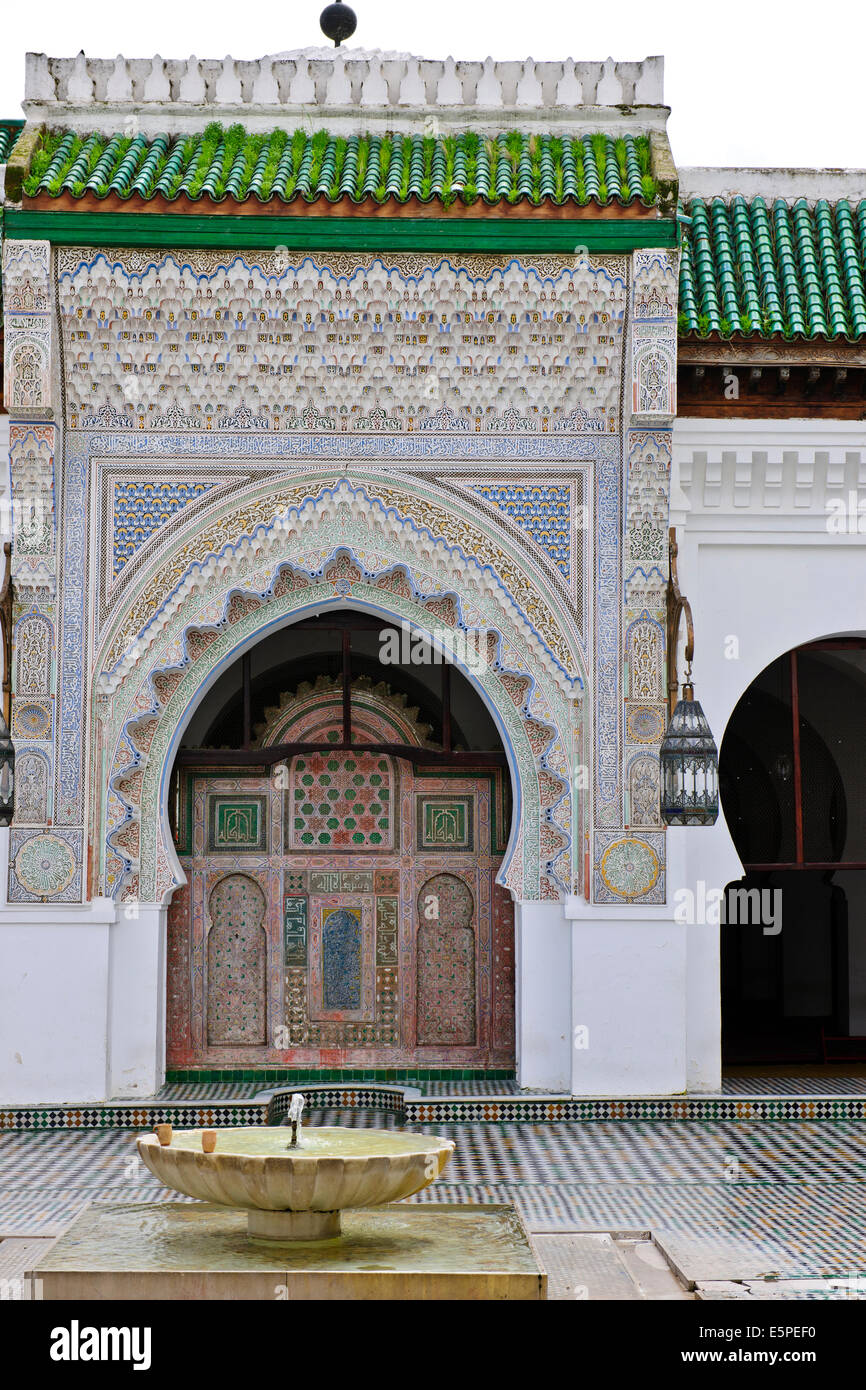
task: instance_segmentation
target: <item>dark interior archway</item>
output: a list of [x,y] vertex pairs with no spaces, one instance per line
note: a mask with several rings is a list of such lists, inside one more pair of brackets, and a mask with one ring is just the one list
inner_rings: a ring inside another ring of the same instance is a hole
[[[433,647],[399,628],[397,649],[382,636],[393,632],[377,617],[349,609],[322,617],[306,618],[265,638],[220,677],[200,705],[185,732],[176,762],[180,766],[194,758],[217,764],[221,751],[231,754],[221,765],[254,765],[256,730],[264,721],[266,710],[278,703],[283,693],[324,676],[342,683],[345,703],[344,741],[350,743],[351,683],[359,678],[385,682],[419,710],[419,718],[430,727],[429,764],[461,763],[470,752],[475,764],[506,766],[506,759],[494,721],[478,695],[456,666],[439,659]],[[383,652],[390,658],[396,649],[401,659],[382,661]]]
[[744,694],[729,721],[720,753],[720,791],[725,815],[746,875],[728,888],[721,940],[723,1057],[729,1063],[866,1059],[866,641],[857,637],[813,643],[785,654],[765,669]]

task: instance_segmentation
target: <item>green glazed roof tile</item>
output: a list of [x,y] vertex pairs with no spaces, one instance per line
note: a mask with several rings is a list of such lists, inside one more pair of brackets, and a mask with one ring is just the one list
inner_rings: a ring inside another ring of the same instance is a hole
[[399,134],[333,137],[326,131],[253,135],[236,125],[227,129],[212,123],[203,133],[184,137],[161,134],[147,139],[83,135],[64,131],[44,132],[33,156],[25,187],[27,196],[64,194],[150,198],[154,197],[244,201],[254,197],[258,202],[350,198],[357,203],[371,196],[377,202],[440,199],[447,205],[475,202],[586,205],[590,203],[653,206],[656,200],[648,137],[597,134],[576,139],[509,131],[489,140],[471,131],[444,137]]
[[6,163],[12,153],[19,136],[24,126],[23,120],[11,120],[7,121],[0,121],[0,164]]
[[748,200],[739,195],[730,199],[693,197],[682,209],[690,221],[683,224],[680,270],[679,323],[680,333],[720,333],[723,337],[748,335],[855,339],[866,335],[866,199],[853,208],[848,199],[833,203],[823,199],[811,207],[803,197],[791,202],[777,197],[770,205],[759,195]]

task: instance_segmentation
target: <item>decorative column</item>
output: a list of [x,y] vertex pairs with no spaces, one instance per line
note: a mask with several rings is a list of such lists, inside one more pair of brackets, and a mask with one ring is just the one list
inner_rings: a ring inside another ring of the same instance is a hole
[[[624,443],[622,523],[622,632],[621,747],[617,795],[609,794],[601,805],[594,836],[593,901],[600,903],[663,903],[665,899],[665,837],[659,817],[659,748],[667,723],[665,656],[668,503],[676,375],[676,254],[660,249],[633,252],[629,360],[625,390],[627,410]],[[599,670],[596,680],[601,704],[606,673]]]
[[53,315],[51,299],[51,251],[49,242],[5,240],[3,254],[6,401],[10,416],[10,458],[12,515],[13,649],[11,730],[16,749],[15,818],[10,840],[8,902],[82,901],[82,830],[54,830],[55,734],[58,540],[55,488],[57,374],[53,371]]

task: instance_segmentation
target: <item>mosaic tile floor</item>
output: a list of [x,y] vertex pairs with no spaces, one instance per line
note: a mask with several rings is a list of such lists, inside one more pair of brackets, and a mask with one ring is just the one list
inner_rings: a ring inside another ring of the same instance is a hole
[[[457,1149],[443,1178],[413,1201],[516,1202],[531,1232],[651,1231],[698,1252],[700,1270],[721,1251],[718,1279],[731,1278],[730,1255],[735,1249],[749,1278],[767,1271],[784,1279],[866,1276],[866,1127],[855,1123],[729,1124],[680,1125],[646,1122],[625,1125],[596,1122],[590,1125],[472,1124],[428,1127],[455,1139]],[[117,1202],[179,1200],[140,1166],[129,1131],[0,1133],[0,1237],[46,1235],[61,1229],[88,1200]],[[317,1111],[310,1114],[310,1123],[396,1127],[394,1116],[381,1112]]]
[[866,1095],[866,1067],[862,1067],[839,1074],[834,1074],[834,1069],[816,1068],[802,1073],[773,1072],[769,1073],[756,1072],[743,1075],[738,1072],[723,1077],[721,1095]]

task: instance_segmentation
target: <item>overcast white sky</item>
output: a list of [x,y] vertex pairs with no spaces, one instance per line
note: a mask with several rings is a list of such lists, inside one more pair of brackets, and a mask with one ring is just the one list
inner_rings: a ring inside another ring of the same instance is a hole
[[[666,58],[665,94],[673,113],[668,127],[677,164],[866,167],[863,106],[866,41],[866,10],[853,0],[821,0],[821,4],[766,0],[599,0],[571,5],[553,0],[352,0],[359,21],[352,45],[408,51],[425,57],[518,58],[634,59],[661,52]],[[299,0],[280,6],[240,5],[234,0],[147,0],[144,5],[105,0],[44,0],[39,6],[11,5],[6,8],[0,54],[0,116],[19,116],[24,84],[24,53],[29,50],[70,57],[83,48],[88,56],[171,57],[233,57],[246,59],[323,42],[317,20],[325,0]]]

